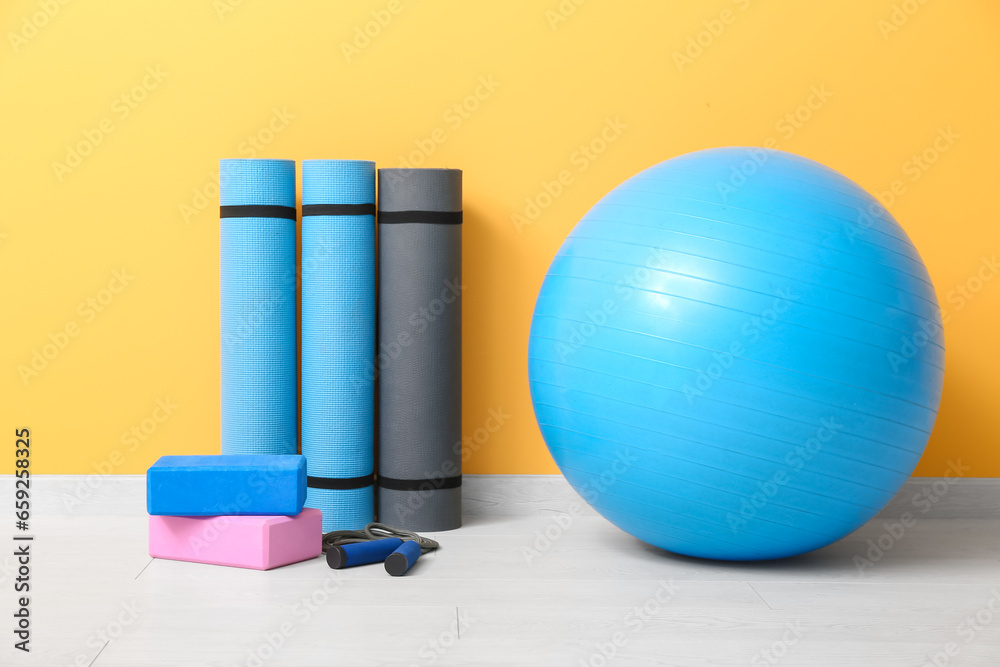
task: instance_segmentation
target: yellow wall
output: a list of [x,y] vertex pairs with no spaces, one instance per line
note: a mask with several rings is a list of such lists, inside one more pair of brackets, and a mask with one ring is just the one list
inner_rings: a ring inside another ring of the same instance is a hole
[[[397,167],[413,153],[427,165],[465,169],[465,432],[473,437],[494,409],[505,416],[465,468],[470,473],[556,473],[533,420],[525,374],[527,336],[534,299],[549,261],[571,227],[600,196],[637,171],[684,152],[715,146],[776,144],[836,168],[872,191],[898,191],[888,205],[922,252],[947,312],[947,373],[939,423],[917,474],[935,477],[959,459],[970,476],[1000,476],[997,333],[1000,279],[977,284],[977,272],[992,278],[998,245],[1000,4],[984,0],[782,0],[586,1],[367,0],[363,2],[234,0],[178,2],[6,0],[0,10],[0,84],[2,121],[0,275],[3,311],[1,423],[12,450],[15,426],[30,426],[36,473],[142,472],[162,453],[217,453],[219,428],[218,201],[212,180],[219,157],[364,158]],[[514,223],[561,173],[565,185],[528,225]],[[44,370],[25,378],[17,370],[54,338]],[[580,151],[610,124],[605,152],[589,157]],[[374,13],[386,24],[348,49]],[[67,162],[68,145],[97,144],[78,162]],[[911,158],[925,151],[935,159],[922,170]]]

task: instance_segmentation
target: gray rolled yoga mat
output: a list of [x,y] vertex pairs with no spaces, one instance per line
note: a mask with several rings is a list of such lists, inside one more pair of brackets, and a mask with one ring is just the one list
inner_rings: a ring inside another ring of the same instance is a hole
[[378,347],[376,361],[378,372],[378,521],[395,527],[416,531],[450,530],[461,526],[461,272],[462,216],[461,171],[452,169],[380,169],[378,173]]

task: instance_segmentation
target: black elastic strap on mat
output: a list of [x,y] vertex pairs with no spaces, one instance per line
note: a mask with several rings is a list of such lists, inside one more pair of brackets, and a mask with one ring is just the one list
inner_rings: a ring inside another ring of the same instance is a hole
[[369,204],[311,204],[302,206],[302,213],[303,217],[310,216],[336,216],[359,215],[375,215],[376,211],[375,203]]
[[378,485],[383,488],[401,491],[414,491],[459,488],[462,484],[462,475],[451,477],[428,479],[416,479],[418,480],[391,478],[379,475],[378,480]]
[[253,217],[268,218],[281,218],[293,220],[297,219],[297,209],[293,207],[274,205],[228,205],[220,207],[220,218],[227,218]]
[[374,474],[350,478],[332,478],[307,476],[307,487],[318,489],[339,490],[347,490],[367,487],[374,484]]
[[462,224],[463,216],[461,211],[431,211],[411,210],[409,211],[383,211],[379,213],[378,222],[384,224],[412,223],[429,224]]

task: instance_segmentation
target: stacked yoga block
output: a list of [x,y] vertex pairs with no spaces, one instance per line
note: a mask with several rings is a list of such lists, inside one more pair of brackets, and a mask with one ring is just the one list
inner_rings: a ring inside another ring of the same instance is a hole
[[[377,201],[375,163],[357,160],[307,160],[302,164],[301,257],[297,267],[295,162],[287,160],[233,159],[220,162],[221,457],[165,457],[149,470],[150,553],[155,556],[265,569],[313,555],[313,522],[321,520],[321,532],[362,528],[376,518],[394,527],[415,531],[450,530],[461,525],[461,171],[452,169],[380,169]],[[297,357],[296,287],[301,289],[301,359]],[[227,527],[223,537],[206,541],[202,534],[221,520]],[[288,538],[304,548],[285,553],[275,545]],[[271,490],[257,489],[264,478]],[[237,498],[251,499],[245,508]]]
[[292,455],[223,455],[219,456],[163,456],[147,471],[147,508],[149,515],[149,552],[152,557],[265,570],[317,557],[322,551],[322,516],[319,510],[304,507],[306,491],[306,462],[303,457]]

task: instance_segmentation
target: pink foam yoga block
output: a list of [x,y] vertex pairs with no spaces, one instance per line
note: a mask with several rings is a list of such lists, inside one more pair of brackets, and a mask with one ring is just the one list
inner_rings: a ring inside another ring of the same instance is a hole
[[186,517],[151,515],[149,523],[149,553],[151,557],[265,570],[313,558],[321,554],[322,534],[322,513],[320,509],[307,508],[295,516],[242,516]]

